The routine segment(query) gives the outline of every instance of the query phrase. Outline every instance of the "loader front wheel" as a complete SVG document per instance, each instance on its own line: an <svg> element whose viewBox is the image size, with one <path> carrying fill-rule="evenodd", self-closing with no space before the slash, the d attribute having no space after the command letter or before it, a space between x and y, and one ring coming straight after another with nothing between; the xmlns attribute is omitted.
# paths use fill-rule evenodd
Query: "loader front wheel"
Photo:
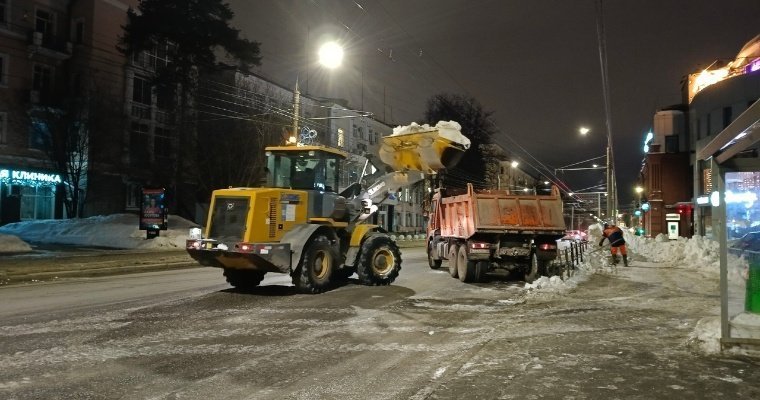
<svg viewBox="0 0 760 400"><path fill-rule="evenodd" d="M401 268L401 253L396 243L387 236L382 234L369 236L362 245L360 258L356 271L360 282L365 285L388 285L394 281L398 276Z"/></svg>
<svg viewBox="0 0 760 400"><path fill-rule="evenodd" d="M307 245L307 249L301 261L293 274L293 282L299 292L304 293L320 293L329 289L331 284L331 279L337 258L338 258L335 250L326 236L317 236Z"/></svg>
<svg viewBox="0 0 760 400"><path fill-rule="evenodd" d="M264 278L265 272L263 272L252 270L245 270L241 269L225 268L223 274L230 285L238 289L246 291L251 290L259 285Z"/></svg>

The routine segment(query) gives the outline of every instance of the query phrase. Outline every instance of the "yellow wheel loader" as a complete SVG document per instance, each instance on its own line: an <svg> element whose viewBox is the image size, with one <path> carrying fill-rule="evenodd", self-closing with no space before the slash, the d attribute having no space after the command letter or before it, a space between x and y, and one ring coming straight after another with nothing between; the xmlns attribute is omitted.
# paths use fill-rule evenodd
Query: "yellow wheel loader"
<svg viewBox="0 0 760 400"><path fill-rule="evenodd" d="M404 187L423 179L424 175L456 164L470 144L466 137L444 126L431 128L426 126L399 131L382 139L379 156L384 166L370 156L358 181L345 188L338 187L342 169L348 154L338 149L322 146L278 146L266 148L268 176L267 187L219 189L213 192L204 235L187 240L187 251L199 264L223 269L227 282L240 289L248 289L258 286L267 272L289 273L298 291L304 293L320 293L356 273L360 283L367 285L388 285L396 279L401 267L401 256L397 245L381 227L366 222L384 201Z"/></svg>

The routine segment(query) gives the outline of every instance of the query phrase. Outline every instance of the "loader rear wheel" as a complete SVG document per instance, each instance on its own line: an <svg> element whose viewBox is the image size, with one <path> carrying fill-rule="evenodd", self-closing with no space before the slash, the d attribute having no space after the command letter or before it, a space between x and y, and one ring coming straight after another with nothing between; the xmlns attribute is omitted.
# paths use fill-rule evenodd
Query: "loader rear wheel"
<svg viewBox="0 0 760 400"><path fill-rule="evenodd" d="M239 269L225 268L223 274L226 278L226 281L232 286L241 290L250 290L258 286L264 278L265 272L263 272L252 270L243 270Z"/></svg>
<svg viewBox="0 0 760 400"><path fill-rule="evenodd" d="M320 293L329 289L331 284L331 279L337 258L337 253L326 236L317 236L307 245L307 249L301 261L293 274L293 282L299 292L304 293Z"/></svg>
<svg viewBox="0 0 760 400"><path fill-rule="evenodd" d="M442 264L442 260L440 259L435 259L433 256L433 243L432 241L428 243L427 251L428 257L429 267L436 270L440 268Z"/></svg>
<svg viewBox="0 0 760 400"><path fill-rule="evenodd" d="M452 278L458 278L458 268L457 263L459 246L455 245L452 245L449 252L448 257L447 263L449 272Z"/></svg>
<svg viewBox="0 0 760 400"><path fill-rule="evenodd" d="M361 283L365 285L388 285L394 281L398 276L401 268L401 254L399 249L395 242L385 235L373 235L366 239L361 248L361 253L357 270L357 274Z"/></svg>

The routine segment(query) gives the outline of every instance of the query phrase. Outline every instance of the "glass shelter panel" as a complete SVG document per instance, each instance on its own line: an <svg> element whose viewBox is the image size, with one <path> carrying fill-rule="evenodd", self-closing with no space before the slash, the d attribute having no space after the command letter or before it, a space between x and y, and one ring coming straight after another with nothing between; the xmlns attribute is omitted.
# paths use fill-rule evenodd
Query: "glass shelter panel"
<svg viewBox="0 0 760 400"><path fill-rule="evenodd" d="M752 328L760 319L760 171L753 172L726 172L725 177L725 187L726 227L728 254L727 266L728 286L728 315L731 328L731 336L735 338L754 337L758 328Z"/></svg>

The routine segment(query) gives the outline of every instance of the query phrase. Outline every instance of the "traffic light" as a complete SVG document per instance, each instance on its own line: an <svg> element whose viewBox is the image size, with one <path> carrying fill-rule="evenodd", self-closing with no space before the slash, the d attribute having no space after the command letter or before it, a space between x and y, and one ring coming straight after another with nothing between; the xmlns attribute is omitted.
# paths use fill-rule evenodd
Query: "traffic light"
<svg viewBox="0 0 760 400"><path fill-rule="evenodd" d="M634 216L639 217L642 215L642 211L637 209L637 210L634 211Z"/></svg>
<svg viewBox="0 0 760 400"><path fill-rule="evenodd" d="M648 212L650 209L650 203L648 202L643 202L641 205L641 210L644 212Z"/></svg>

